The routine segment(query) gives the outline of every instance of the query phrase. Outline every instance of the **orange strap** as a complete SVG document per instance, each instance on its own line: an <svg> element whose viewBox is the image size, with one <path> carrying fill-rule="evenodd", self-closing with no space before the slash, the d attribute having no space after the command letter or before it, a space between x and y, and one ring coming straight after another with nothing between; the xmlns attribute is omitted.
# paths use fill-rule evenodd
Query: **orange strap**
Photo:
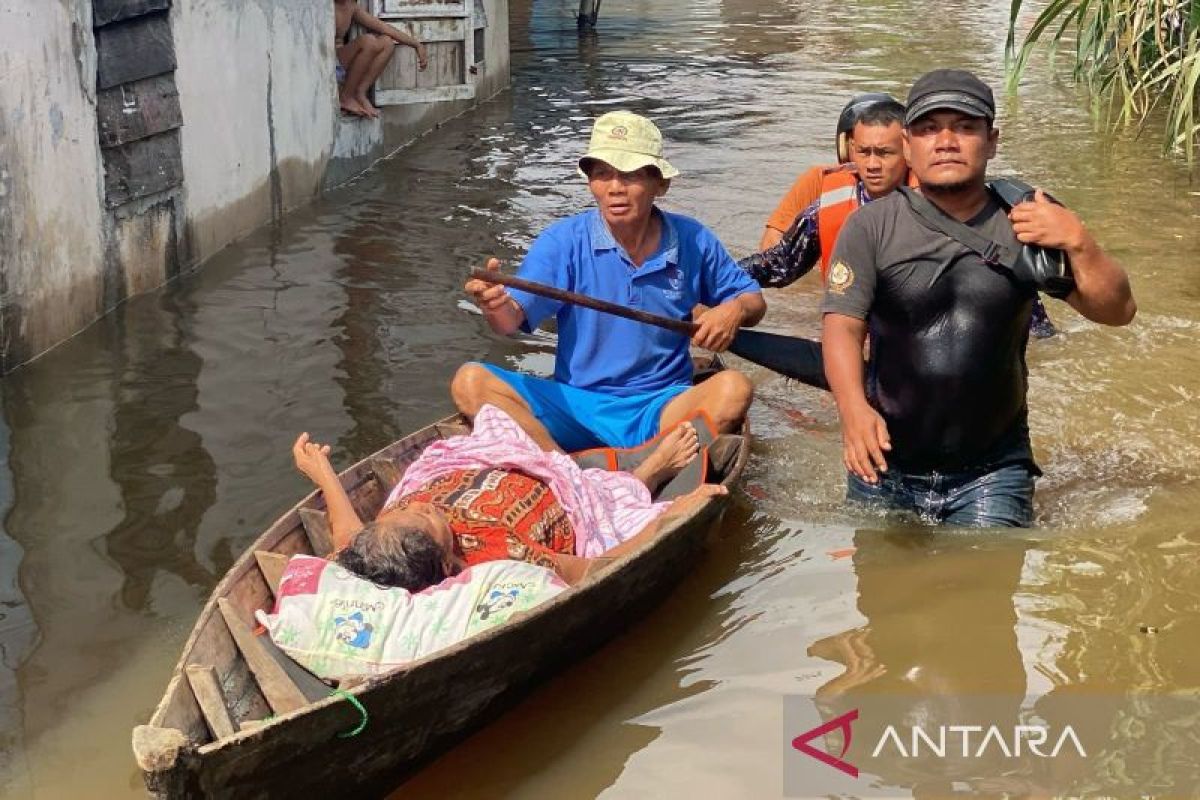
<svg viewBox="0 0 1200 800"><path fill-rule="evenodd" d="M597 468L613 471L623 470L630 471L638 465L645 456L652 452L669 432L685 422L691 422L696 429L701 443L700 455L696 463L700 470L698 484L707 481L707 443L711 443L720 432L706 409L698 408L670 428L660 431L655 437L636 447L628 448L598 447L568 454L582 469Z"/></svg>
<svg viewBox="0 0 1200 800"><path fill-rule="evenodd" d="M823 283L827 278L837 237L848 216L859 207L856 169L852 163L826 171L822 178L821 194L819 199L818 224L818 235L821 248L820 270ZM911 189L919 186L915 175L910 171L907 177L907 184Z"/></svg>
<svg viewBox="0 0 1200 800"><path fill-rule="evenodd" d="M818 225L818 236L821 249L820 270L823 283L827 279L834 247L838 234L849 215L858 207L858 179L852 164L826 171L822 178L822 182L817 221Z"/></svg>

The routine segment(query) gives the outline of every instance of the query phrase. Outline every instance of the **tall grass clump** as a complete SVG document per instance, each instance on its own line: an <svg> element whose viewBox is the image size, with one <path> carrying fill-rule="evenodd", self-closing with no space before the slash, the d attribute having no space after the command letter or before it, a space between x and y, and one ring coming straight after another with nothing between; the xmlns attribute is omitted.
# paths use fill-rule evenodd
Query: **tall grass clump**
<svg viewBox="0 0 1200 800"><path fill-rule="evenodd" d="M1034 48L1046 38L1052 53L1062 44L1073 45L1073 76L1088 89L1113 126L1136 126L1140 133L1160 106L1165 112L1164 148L1183 153L1192 165L1200 142L1200 0L1050 0L1036 17L1018 50L1016 43L1018 19L1024 0L1012 0L1006 51L1010 91L1014 90Z"/></svg>

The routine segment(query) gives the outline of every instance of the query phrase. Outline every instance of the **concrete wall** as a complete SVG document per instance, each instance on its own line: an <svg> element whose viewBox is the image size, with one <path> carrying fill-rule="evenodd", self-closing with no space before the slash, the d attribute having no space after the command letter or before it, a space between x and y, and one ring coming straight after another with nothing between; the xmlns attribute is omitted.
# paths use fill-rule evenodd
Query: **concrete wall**
<svg viewBox="0 0 1200 800"><path fill-rule="evenodd" d="M102 304L102 183L95 108L96 59L89 3L0 2L0 372L4 372L84 327L104 311Z"/></svg>
<svg viewBox="0 0 1200 800"><path fill-rule="evenodd" d="M233 241L318 193L332 146L337 110L334 80L333 12L331 0L174 0L172 22L178 63L176 78L183 113L182 148L185 177L186 262L201 261Z"/></svg>
<svg viewBox="0 0 1200 800"><path fill-rule="evenodd" d="M334 83L333 12L331 0L88 0L44 3L0 1L0 375L21 364L80 330L128 297L154 288L255 229L369 167L375 161L503 89L509 83L508 0L481 0L487 16L485 62L477 69L475 99L387 106L380 121L341 117Z"/></svg>
<svg viewBox="0 0 1200 800"><path fill-rule="evenodd" d="M510 15L509 0L485 0L484 4L489 24L485 34L486 61L481 70L478 79L477 99L481 100L489 98L508 87L511 83L510 60Z"/></svg>

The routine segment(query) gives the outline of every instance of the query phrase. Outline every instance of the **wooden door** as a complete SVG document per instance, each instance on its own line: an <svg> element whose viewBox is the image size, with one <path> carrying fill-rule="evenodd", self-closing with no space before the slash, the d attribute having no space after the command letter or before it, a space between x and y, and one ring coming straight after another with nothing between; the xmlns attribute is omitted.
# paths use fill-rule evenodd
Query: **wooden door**
<svg viewBox="0 0 1200 800"><path fill-rule="evenodd" d="M475 75L471 67L475 62L474 51L475 39L473 27L476 0L459 0L448 2L432 0L372 0L373 11L379 18L396 27L411 33L426 45L428 64L425 70L418 70L415 49L408 47L398 47L393 58L376 83L375 104L379 106L471 99L475 96Z"/></svg>

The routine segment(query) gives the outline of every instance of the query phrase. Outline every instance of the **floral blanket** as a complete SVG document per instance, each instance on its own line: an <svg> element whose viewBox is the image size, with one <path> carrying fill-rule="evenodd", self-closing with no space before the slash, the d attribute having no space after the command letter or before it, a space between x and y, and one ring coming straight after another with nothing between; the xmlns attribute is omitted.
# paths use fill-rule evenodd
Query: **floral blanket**
<svg viewBox="0 0 1200 800"><path fill-rule="evenodd" d="M576 539L576 556L595 557L635 534L666 510L669 504L652 502L649 490L632 474L598 469L581 469L568 455L543 451L503 410L485 404L475 418L473 432L432 443L408 469L385 503L385 509L394 505L403 497L445 473L466 469L501 468L513 469L544 481L559 500L572 524Z"/></svg>

